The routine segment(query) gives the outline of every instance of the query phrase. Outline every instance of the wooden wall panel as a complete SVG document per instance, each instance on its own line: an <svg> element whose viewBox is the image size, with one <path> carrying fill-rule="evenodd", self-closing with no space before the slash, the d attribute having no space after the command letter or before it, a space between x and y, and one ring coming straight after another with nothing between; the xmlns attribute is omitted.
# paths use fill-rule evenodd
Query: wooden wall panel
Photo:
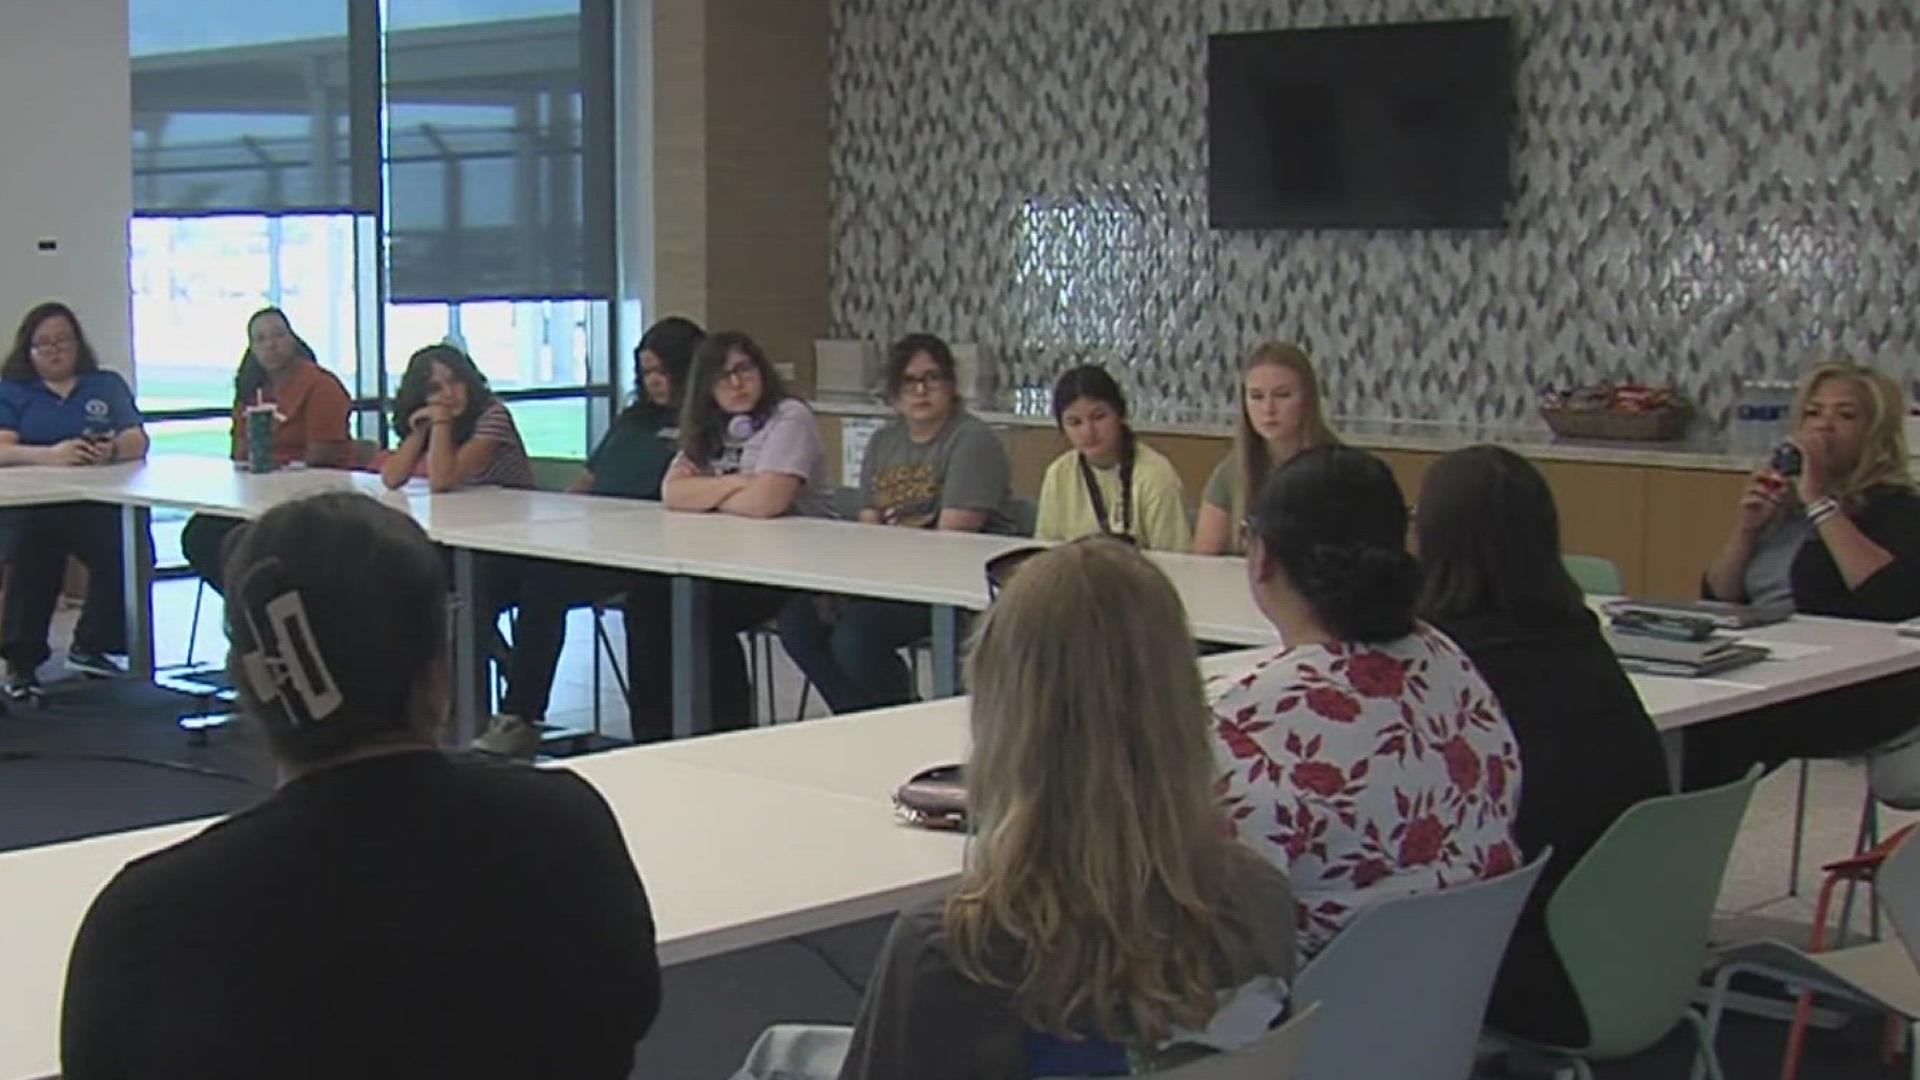
<svg viewBox="0 0 1920 1080"><path fill-rule="evenodd" d="M1646 468L1571 462L1536 461L1551 488L1560 517L1563 549L1568 553L1600 556L1616 563L1630 592L1642 590L1645 576Z"/></svg>
<svg viewBox="0 0 1920 1080"><path fill-rule="evenodd" d="M1698 598L1702 573L1735 524L1738 500L1748 478L1742 473L1668 469L1648 469L1648 495L1644 536L1646 574L1641 591L1650 596L1679 599Z"/></svg>

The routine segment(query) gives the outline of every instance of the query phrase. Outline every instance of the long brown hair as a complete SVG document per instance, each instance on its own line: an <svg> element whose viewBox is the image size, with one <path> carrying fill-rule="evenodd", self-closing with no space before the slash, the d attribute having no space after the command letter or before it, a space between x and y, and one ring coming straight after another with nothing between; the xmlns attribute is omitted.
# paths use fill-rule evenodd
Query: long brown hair
<svg viewBox="0 0 1920 1080"><path fill-rule="evenodd" d="M1802 378L1794 399L1792 424L1796 431L1812 396L1825 381L1844 378L1859 388L1868 405L1870 414L1858 461L1835 495L1852 504L1868 489L1880 485L1914 486L1907 466L1908 450L1903 430L1907 411L1905 394L1898 382L1874 368L1844 360L1832 360L1817 365Z"/></svg>
<svg viewBox="0 0 1920 1080"><path fill-rule="evenodd" d="M1091 536L1038 554L1015 576L977 625L970 659L973 749L965 775L976 834L960 884L946 905L945 924L955 965L974 982L1010 988L1020 1016L1033 1027L1062 1035L1096 1033L1141 1047L1157 1044L1176 1027L1204 1027L1217 1008L1216 986L1237 985L1263 969L1230 945L1259 914L1227 910L1223 900L1236 861L1253 857L1223 833L1214 798L1207 708L1183 605L1163 572L1130 545ZM1023 957L1018 971L996 970L994 944L1015 943ZM1217 971L1218 960L1250 966L1246 973Z"/></svg>
<svg viewBox="0 0 1920 1080"><path fill-rule="evenodd" d="M784 381L761 347L747 334L737 331L720 331L706 336L694 350L690 373L684 390L680 426L680 449L694 466L704 469L723 453L730 417L714 402L713 391L734 352L746 356L758 371L763 392L750 413L757 427L764 424L779 404L789 396Z"/></svg>
<svg viewBox="0 0 1920 1080"><path fill-rule="evenodd" d="M1258 346L1241 366L1242 398L1235 431L1233 452L1239 465L1239 484L1233 489L1230 510L1234 523L1243 520L1252 501L1278 463L1273 461L1266 441L1252 426L1245 404L1245 384L1247 375L1257 368L1270 365L1291 371L1298 378L1305 408L1298 450L1302 451L1321 446L1336 444L1339 440L1324 417L1319 382L1311 360L1303 349L1291 343L1268 342Z"/></svg>

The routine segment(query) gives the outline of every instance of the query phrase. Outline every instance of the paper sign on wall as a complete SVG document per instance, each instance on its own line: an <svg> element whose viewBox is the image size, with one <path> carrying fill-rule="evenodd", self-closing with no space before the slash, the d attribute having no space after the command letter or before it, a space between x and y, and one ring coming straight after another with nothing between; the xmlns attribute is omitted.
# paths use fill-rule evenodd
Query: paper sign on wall
<svg viewBox="0 0 1920 1080"><path fill-rule="evenodd" d="M846 417L841 420L841 485L847 487L858 486L867 446L873 435L883 425L880 419Z"/></svg>

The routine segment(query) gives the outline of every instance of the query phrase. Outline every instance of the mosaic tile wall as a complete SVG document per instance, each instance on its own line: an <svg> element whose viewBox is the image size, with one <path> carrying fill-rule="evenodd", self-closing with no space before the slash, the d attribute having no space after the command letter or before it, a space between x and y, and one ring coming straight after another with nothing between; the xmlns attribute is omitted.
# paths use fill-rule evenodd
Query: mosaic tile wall
<svg viewBox="0 0 1920 1080"><path fill-rule="evenodd" d="M1162 418L1210 415L1231 399L1236 359L1269 336L1306 342L1320 361L1334 411L1345 416L1498 420L1530 419L1538 386L1625 377L1674 382L1722 423L1742 377L1786 377L1818 355L1839 351L1920 376L1920 179L1920 5L1911 0L1070 0L838 0L833 47L832 308L836 334L883 339L920 327L993 346L1002 355L1002 404L1027 398L1063 367L1089 358L1126 368L1141 411ZM1514 13L1520 42L1515 203L1500 232L1215 232L1206 227L1204 60L1208 32Z"/></svg>

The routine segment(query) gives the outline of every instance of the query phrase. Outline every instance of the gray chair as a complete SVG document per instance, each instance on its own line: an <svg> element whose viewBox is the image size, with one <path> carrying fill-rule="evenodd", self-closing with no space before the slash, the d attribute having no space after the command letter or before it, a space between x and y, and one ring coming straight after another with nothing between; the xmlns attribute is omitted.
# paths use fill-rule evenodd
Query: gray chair
<svg viewBox="0 0 1920 1080"><path fill-rule="evenodd" d="M1009 513L1018 534L1027 537L1032 537L1036 531L1038 508L1036 500L1014 495L1009 502Z"/></svg>
<svg viewBox="0 0 1920 1080"><path fill-rule="evenodd" d="M1305 1080L1391 1077L1395 1080L1467 1080L1471 1075L1487 1003L1514 924L1550 853L1544 851L1533 863L1495 879L1451 887L1383 903L1360 913L1301 971L1293 987L1292 1004L1297 1011L1319 1006L1315 1032L1299 1075Z"/></svg>
<svg viewBox="0 0 1920 1080"><path fill-rule="evenodd" d="M1812 954L1780 941L1759 941L1728 952L1715 978L1705 1025L1708 1041L1716 1037L1730 981L1737 975L1756 975L1836 1002L1890 1014L1903 1019L1912 1037L1910 1075L1920 1080L1920 957L1914 945L1920 938L1920 834L1911 834L1893 850L1878 870L1876 892L1896 932L1894 940L1874 941ZM1797 1072L1802 1020L1796 1018L1781 1076L1791 1078Z"/></svg>

